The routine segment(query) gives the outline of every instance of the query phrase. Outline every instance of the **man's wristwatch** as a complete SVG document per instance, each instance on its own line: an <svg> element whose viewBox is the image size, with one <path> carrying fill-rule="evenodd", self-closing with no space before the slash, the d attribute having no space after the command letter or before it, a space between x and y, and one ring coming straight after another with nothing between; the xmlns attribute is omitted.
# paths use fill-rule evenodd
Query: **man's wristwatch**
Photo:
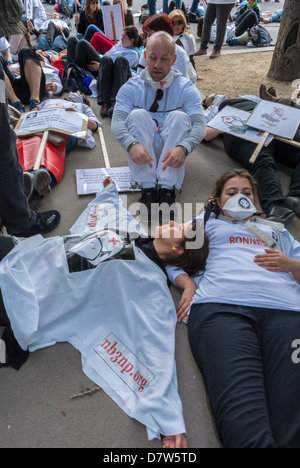
<svg viewBox="0 0 300 468"><path fill-rule="evenodd" d="M176 145L176 147L182 147L184 151L186 156L188 156L188 150L182 145Z"/></svg>
<svg viewBox="0 0 300 468"><path fill-rule="evenodd" d="M133 141L128 147L127 149L128 153L132 146L134 146L136 144L138 144L138 141Z"/></svg>

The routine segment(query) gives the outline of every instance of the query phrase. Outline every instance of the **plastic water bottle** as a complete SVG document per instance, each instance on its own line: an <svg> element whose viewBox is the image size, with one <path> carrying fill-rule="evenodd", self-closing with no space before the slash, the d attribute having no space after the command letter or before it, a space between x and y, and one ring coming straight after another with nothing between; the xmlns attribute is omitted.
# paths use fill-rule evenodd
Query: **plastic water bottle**
<svg viewBox="0 0 300 468"><path fill-rule="evenodd" d="M83 80L83 86L85 90L88 90L91 82L93 80L88 76L86 76Z"/></svg>
<svg viewBox="0 0 300 468"><path fill-rule="evenodd" d="M228 43L230 46L234 46L233 45L238 43L238 39L235 37L233 37L229 39Z"/></svg>

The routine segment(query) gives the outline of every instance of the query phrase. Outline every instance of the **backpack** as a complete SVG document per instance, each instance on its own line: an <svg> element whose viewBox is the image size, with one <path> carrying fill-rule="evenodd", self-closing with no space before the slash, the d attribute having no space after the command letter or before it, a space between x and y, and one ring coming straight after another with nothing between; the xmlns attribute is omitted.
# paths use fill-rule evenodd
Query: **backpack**
<svg viewBox="0 0 300 468"><path fill-rule="evenodd" d="M255 47L262 47L269 46L272 41L272 39L269 33L264 27L259 24L258 24L250 28L249 32L250 38L252 42Z"/></svg>
<svg viewBox="0 0 300 468"><path fill-rule="evenodd" d="M73 91L77 91L77 90L81 91L87 95L91 95L92 91L89 89L89 85L94 78L94 77L91 73L75 64L76 63L71 63L66 66L62 73L61 80L63 86L62 90L60 94L62 94L66 91L68 92Z"/></svg>

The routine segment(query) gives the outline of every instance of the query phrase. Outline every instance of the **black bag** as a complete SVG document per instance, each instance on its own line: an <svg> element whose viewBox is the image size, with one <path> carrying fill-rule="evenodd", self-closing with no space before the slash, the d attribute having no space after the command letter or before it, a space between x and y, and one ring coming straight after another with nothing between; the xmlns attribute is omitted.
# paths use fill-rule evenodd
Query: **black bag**
<svg viewBox="0 0 300 468"><path fill-rule="evenodd" d="M250 39L255 47L262 47L269 46L272 41L272 39L269 33L264 27L259 24L254 26L249 30Z"/></svg>
<svg viewBox="0 0 300 468"><path fill-rule="evenodd" d="M63 86L62 90L60 94L62 94L66 91L68 92L73 91L77 91L77 90L81 91L87 95L93 94L89 87L90 82L94 79L94 76L86 70L73 63L69 63L63 71L61 79Z"/></svg>

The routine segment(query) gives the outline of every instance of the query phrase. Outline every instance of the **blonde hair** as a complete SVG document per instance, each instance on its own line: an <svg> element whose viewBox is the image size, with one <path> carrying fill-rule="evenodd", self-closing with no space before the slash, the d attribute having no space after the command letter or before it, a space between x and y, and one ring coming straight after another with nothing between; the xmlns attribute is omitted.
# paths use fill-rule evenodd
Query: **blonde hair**
<svg viewBox="0 0 300 468"><path fill-rule="evenodd" d="M177 9L173 9L169 14L170 20L171 18L172 22L175 17L180 17L180 18L183 22L183 28L182 32L185 33L189 33L189 27L187 23L186 18L184 14L181 10Z"/></svg>

